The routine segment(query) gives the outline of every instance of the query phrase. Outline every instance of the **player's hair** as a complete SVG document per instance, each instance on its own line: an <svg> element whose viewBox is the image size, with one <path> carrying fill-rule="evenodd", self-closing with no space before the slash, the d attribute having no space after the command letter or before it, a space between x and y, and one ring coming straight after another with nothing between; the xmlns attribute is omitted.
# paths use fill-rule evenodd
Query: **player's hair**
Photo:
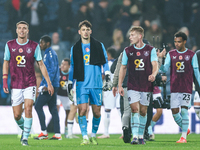
<svg viewBox="0 0 200 150"><path fill-rule="evenodd" d="M129 31L129 33L135 31L142 35L143 38L144 36L144 29L140 26L133 26Z"/></svg>
<svg viewBox="0 0 200 150"><path fill-rule="evenodd" d="M70 64L70 59L68 58L64 58L63 60L68 62L69 66Z"/></svg>
<svg viewBox="0 0 200 150"><path fill-rule="evenodd" d="M20 21L16 23L16 29L19 24L24 24L28 26L29 29L29 24L25 21Z"/></svg>
<svg viewBox="0 0 200 150"><path fill-rule="evenodd" d="M78 26L79 30L84 24L86 27L92 28L92 24L87 20L83 20L85 21L81 21Z"/></svg>
<svg viewBox="0 0 200 150"><path fill-rule="evenodd" d="M114 48L109 48L107 49L107 53L109 53L113 59L115 57L116 51Z"/></svg>
<svg viewBox="0 0 200 150"><path fill-rule="evenodd" d="M51 44L52 40L50 36L46 35L45 35L41 37L41 41L42 39L45 43L49 42L51 46Z"/></svg>
<svg viewBox="0 0 200 150"><path fill-rule="evenodd" d="M177 31L174 35L174 37L178 38L176 37L182 37L183 41L187 41L187 36L184 32L179 31L178 33Z"/></svg>

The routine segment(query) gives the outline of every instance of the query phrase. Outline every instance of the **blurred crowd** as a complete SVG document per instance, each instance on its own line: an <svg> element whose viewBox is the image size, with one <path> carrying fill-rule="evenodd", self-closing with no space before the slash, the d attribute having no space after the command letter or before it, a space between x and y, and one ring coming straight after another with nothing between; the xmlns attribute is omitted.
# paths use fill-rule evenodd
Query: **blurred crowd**
<svg viewBox="0 0 200 150"><path fill-rule="evenodd" d="M92 36L104 44L106 48L113 47L116 51L115 59L124 49L124 48L129 45L128 32L131 26L137 26L139 25L143 27L145 31L145 39L152 45L160 49L164 46L169 50L174 48L173 40L174 40L173 34L180 30L186 33L188 37L186 47L194 51L200 48L200 25L200 0L8 0L4 2L4 7L8 14L7 28L13 34L11 39L16 38L16 31L15 24L20 20L24 20L28 22L30 31L29 39L39 42L40 37L45 34L52 36L52 47L57 53L59 61L67 57L69 58L71 46L78 40L79 36L77 31L79 22L86 19L92 23ZM1 91L1 100L3 94ZM4 104L7 104L6 100Z"/></svg>

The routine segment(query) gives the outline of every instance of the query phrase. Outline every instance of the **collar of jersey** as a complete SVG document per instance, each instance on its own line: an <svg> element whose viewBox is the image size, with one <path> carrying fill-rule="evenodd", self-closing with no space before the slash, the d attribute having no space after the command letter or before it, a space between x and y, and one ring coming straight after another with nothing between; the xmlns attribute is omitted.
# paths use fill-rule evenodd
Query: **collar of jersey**
<svg viewBox="0 0 200 150"><path fill-rule="evenodd" d="M187 47L186 50L182 52L180 52L176 49L177 52L180 53L185 53L188 49Z"/></svg>
<svg viewBox="0 0 200 150"><path fill-rule="evenodd" d="M70 73L68 72L66 73L62 71L61 70L62 74L66 75Z"/></svg>
<svg viewBox="0 0 200 150"><path fill-rule="evenodd" d="M22 44L18 42L18 39L16 39L17 44L22 45L26 45L29 41L29 39L26 40L28 41Z"/></svg>
<svg viewBox="0 0 200 150"><path fill-rule="evenodd" d="M146 44L145 44L140 48L136 47L134 43L134 46L133 44L134 48L139 50L144 48Z"/></svg>

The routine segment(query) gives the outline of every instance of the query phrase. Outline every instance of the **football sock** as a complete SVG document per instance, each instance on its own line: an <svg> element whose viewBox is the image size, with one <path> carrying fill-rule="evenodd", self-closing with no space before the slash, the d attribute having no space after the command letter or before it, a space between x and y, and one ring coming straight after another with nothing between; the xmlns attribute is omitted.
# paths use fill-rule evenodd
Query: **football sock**
<svg viewBox="0 0 200 150"><path fill-rule="evenodd" d="M72 133L73 127L73 120L67 120L68 131L68 135L72 135L73 131Z"/></svg>
<svg viewBox="0 0 200 150"><path fill-rule="evenodd" d="M100 123L101 117L101 116L98 118L93 117L92 124L92 132L91 137L96 137L96 133L98 129Z"/></svg>
<svg viewBox="0 0 200 150"><path fill-rule="evenodd" d="M155 126L156 122L151 120L151 124L152 128Z"/></svg>
<svg viewBox="0 0 200 150"><path fill-rule="evenodd" d="M139 114L137 113L131 113L131 126L133 137L134 139L135 137L138 138L139 126L139 122L140 124L139 119Z"/></svg>
<svg viewBox="0 0 200 150"><path fill-rule="evenodd" d="M19 127L23 130L24 130L24 119L21 115L21 117L18 121L16 120L15 120Z"/></svg>
<svg viewBox="0 0 200 150"><path fill-rule="evenodd" d="M151 135L153 134L152 127L153 126L149 125L148 130L148 134Z"/></svg>
<svg viewBox="0 0 200 150"><path fill-rule="evenodd" d="M118 115L121 117L121 113L120 108L117 108Z"/></svg>
<svg viewBox="0 0 200 150"><path fill-rule="evenodd" d="M65 126L65 136L68 135L68 128L69 127Z"/></svg>
<svg viewBox="0 0 200 150"><path fill-rule="evenodd" d="M200 106L194 106L195 112L198 118L200 119Z"/></svg>
<svg viewBox="0 0 200 150"><path fill-rule="evenodd" d="M105 113L104 124L104 135L109 135L109 131L108 133L110 122L110 111L106 111L105 109Z"/></svg>
<svg viewBox="0 0 200 150"><path fill-rule="evenodd" d="M87 135L87 125L86 116L78 116L78 119L81 132L83 137L86 135Z"/></svg>
<svg viewBox="0 0 200 150"><path fill-rule="evenodd" d="M187 132L189 124L189 121L188 110L184 108L181 108L182 122L182 137L184 137L186 139Z"/></svg>
<svg viewBox="0 0 200 150"><path fill-rule="evenodd" d="M181 129L182 127L182 118L180 114L181 113L176 113L178 114L173 114L173 117L175 121L179 126Z"/></svg>
<svg viewBox="0 0 200 150"><path fill-rule="evenodd" d="M146 124L147 120L147 115L143 116L140 115L139 119L140 123L139 127L139 131L138 135L139 133L139 138L142 138L143 140L143 136Z"/></svg>
<svg viewBox="0 0 200 150"><path fill-rule="evenodd" d="M25 116L24 124L24 128L23 139L28 139L29 134L31 129L32 123L32 118L26 118Z"/></svg>

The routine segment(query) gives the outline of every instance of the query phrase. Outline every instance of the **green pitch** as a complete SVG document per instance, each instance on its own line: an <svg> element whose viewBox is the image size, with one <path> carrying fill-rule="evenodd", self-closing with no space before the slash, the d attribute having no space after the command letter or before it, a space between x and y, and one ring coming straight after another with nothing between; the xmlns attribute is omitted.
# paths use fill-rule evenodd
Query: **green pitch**
<svg viewBox="0 0 200 150"><path fill-rule="evenodd" d="M128 149L143 150L184 150L186 149L191 150L195 150L200 149L200 135L198 134L192 134L188 135L187 140L188 143L181 144L177 144L176 141L180 138L180 134L176 134L164 135L166 134L159 135L155 135L155 141L150 141L146 142L146 145L137 145L125 144L122 139L119 139L120 135L113 134L115 135L110 135L110 139L98 139L98 141L99 145L90 145L80 146L81 139L82 141L81 136L82 135L78 135L80 139L68 139L64 138L60 141L44 140L35 140L30 138L28 141L30 146L26 147L22 146L20 143L20 139L17 138L17 135L0 135L0 150L24 150L22 149L29 150L124 150ZM50 134L50 136L48 137L50 137L54 134Z"/></svg>

